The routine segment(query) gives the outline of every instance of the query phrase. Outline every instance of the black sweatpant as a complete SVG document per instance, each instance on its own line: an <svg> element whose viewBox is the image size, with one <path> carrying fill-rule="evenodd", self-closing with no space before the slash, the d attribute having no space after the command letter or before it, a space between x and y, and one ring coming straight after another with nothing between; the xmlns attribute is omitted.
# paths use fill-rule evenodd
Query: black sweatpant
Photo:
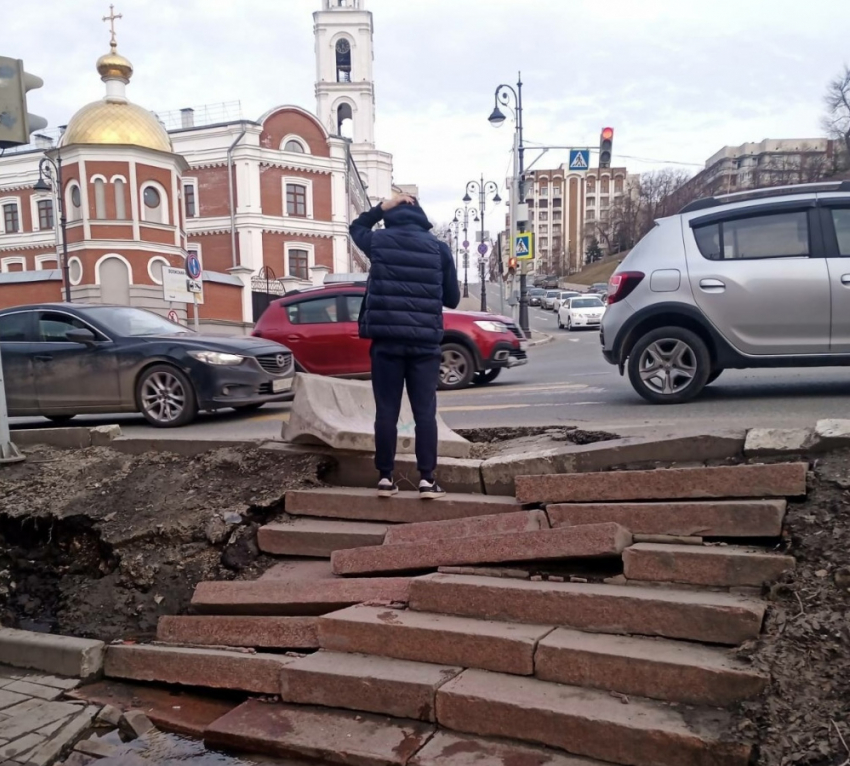
<svg viewBox="0 0 850 766"><path fill-rule="evenodd" d="M391 475L394 468L397 439L397 427L405 384L415 421L415 447L418 470L423 478L432 480L437 463L438 438L437 431L437 389L441 356L440 348L409 348L394 342L373 341L370 350L372 385L376 408L375 433L375 464L378 471L385 476Z"/></svg>

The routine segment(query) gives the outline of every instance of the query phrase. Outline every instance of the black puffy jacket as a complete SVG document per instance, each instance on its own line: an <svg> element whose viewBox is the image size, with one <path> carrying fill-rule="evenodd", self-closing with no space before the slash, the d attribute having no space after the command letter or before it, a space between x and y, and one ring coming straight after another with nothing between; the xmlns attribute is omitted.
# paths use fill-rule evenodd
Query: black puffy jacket
<svg viewBox="0 0 850 766"><path fill-rule="evenodd" d="M442 307L455 308L461 300L455 265L448 245L430 233L431 225L419 205L401 204L385 213L379 206L360 215L351 225L350 230L355 242L371 261L366 297L360 320L361 337L419 347L439 346L443 336ZM373 226L383 218L386 228L372 231Z"/></svg>

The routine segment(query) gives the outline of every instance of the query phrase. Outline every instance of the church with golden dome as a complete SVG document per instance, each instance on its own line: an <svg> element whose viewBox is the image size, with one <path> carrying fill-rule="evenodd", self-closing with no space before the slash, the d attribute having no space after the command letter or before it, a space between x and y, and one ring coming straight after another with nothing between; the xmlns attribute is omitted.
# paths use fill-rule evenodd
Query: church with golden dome
<svg viewBox="0 0 850 766"><path fill-rule="evenodd" d="M372 17L363 0L321 0L322 8L313 14L318 73L316 114L297 106L275 106L255 120L188 108L180 110L177 122L129 100L134 67L118 48L114 22L122 17L109 8L110 50L97 60L96 68L106 91L101 99L80 108L56 136L34 135L34 144L0 155L0 307L70 298L74 302L123 304L147 308L185 323L193 321L193 305L169 294L163 268L183 269L187 255L194 252L203 265L203 289L198 310L201 326L221 332L246 333L271 298L293 289L322 284L329 274L365 271L367 261L348 237L349 220L393 190L391 155L377 149L374 142L374 91L372 81ZM43 183L44 155L61 174L61 189L56 171Z"/></svg>

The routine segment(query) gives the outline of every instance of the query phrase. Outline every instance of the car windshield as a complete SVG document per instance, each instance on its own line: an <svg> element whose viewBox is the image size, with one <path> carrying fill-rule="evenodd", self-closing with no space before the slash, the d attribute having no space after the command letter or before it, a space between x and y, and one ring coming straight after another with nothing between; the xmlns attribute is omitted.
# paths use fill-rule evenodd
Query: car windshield
<svg viewBox="0 0 850 766"><path fill-rule="evenodd" d="M570 303L571 308L602 308L604 305L600 299L596 298L575 298Z"/></svg>
<svg viewBox="0 0 850 766"><path fill-rule="evenodd" d="M573 291L571 292L562 292L559 297L563 300L565 300L571 297L578 295L579 294Z"/></svg>
<svg viewBox="0 0 850 766"><path fill-rule="evenodd" d="M549 291L546 293L546 297L553 298L558 296L558 291Z"/></svg>
<svg viewBox="0 0 850 766"><path fill-rule="evenodd" d="M529 290L529 295L540 296L545 295L545 291L543 289L537 288L533 288Z"/></svg>
<svg viewBox="0 0 850 766"><path fill-rule="evenodd" d="M91 318L116 334L125 337L134 337L172 335L187 335L192 333L189 329L148 311L129 307L123 307L103 306L86 309L84 313Z"/></svg>

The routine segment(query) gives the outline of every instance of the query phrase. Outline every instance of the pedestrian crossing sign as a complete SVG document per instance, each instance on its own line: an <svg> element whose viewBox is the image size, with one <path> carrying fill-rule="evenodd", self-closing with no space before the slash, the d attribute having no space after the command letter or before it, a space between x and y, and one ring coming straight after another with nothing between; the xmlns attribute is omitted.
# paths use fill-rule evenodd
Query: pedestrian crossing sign
<svg viewBox="0 0 850 766"><path fill-rule="evenodd" d="M517 260L532 260L534 257L533 242L533 233L529 232L516 234L514 254Z"/></svg>
<svg viewBox="0 0 850 766"><path fill-rule="evenodd" d="M587 171L589 167L589 150L585 149L570 149L569 166L569 170Z"/></svg>

